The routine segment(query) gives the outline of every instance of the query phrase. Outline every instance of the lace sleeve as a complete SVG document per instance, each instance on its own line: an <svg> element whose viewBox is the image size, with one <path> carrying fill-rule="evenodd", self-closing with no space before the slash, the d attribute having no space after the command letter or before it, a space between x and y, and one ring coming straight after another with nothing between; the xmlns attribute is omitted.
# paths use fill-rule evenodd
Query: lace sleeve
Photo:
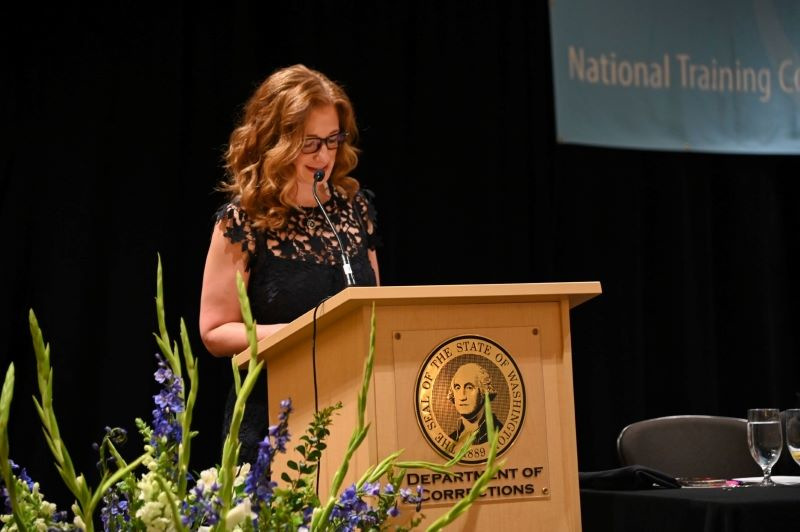
<svg viewBox="0 0 800 532"><path fill-rule="evenodd" d="M380 237L377 231L377 212L374 205L374 199L375 195L371 190L365 189L361 189L357 194L355 200L357 214L363 226L364 232L366 236L366 243L368 249L374 250L381 245Z"/></svg>
<svg viewBox="0 0 800 532"><path fill-rule="evenodd" d="M256 240L254 231L246 214L237 203L229 203L219 208L215 214L216 222L222 224L224 232L224 236L234 244L240 244L242 252L247 254L248 270L250 263L254 257L256 252Z"/></svg>

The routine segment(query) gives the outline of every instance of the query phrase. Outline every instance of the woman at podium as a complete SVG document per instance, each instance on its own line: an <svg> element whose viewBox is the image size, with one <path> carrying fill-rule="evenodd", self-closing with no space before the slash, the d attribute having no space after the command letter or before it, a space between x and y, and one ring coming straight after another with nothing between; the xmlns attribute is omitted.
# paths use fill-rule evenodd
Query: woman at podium
<svg viewBox="0 0 800 532"><path fill-rule="evenodd" d="M246 284L259 339L263 339L348 285L374 286L379 283L375 213L370 192L360 189L358 181L349 175L358 163L357 132L352 104L342 88L321 73L299 64L273 72L254 92L245 105L239 123L230 136L225 159L227 179L222 186L230 200L217 211L204 271L199 320L201 337L207 349L215 356L233 356L248 346L237 294L236 277L240 271ZM268 426L265 379L260 379L260 386L251 393L242 423L240 462L254 462ZM226 403L223 436L229 425L235 398L232 386Z"/></svg>

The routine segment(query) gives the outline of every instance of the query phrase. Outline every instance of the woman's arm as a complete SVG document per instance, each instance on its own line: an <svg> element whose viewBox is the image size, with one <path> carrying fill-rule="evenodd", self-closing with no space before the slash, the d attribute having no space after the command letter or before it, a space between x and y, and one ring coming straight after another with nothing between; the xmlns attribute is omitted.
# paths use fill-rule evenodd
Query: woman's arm
<svg viewBox="0 0 800 532"><path fill-rule="evenodd" d="M249 345L242 319L236 283L237 272L241 272L246 287L250 275L246 270L247 257L240 244L232 243L224 234L224 221L216 225L212 235L204 271L200 305L199 322L201 338L208 351L215 356L232 356L246 349ZM269 336L286 324L272 324L270 325L257 325L256 334L259 339Z"/></svg>
<svg viewBox="0 0 800 532"><path fill-rule="evenodd" d="M380 279L378 261L376 252L373 248L368 251L368 258L374 272L377 286L380 286Z"/></svg>

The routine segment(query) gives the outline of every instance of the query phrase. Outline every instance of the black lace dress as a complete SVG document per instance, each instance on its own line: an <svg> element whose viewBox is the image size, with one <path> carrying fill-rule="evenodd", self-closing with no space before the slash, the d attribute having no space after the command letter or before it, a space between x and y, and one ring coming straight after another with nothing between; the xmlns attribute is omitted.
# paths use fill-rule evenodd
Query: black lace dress
<svg viewBox="0 0 800 532"><path fill-rule="evenodd" d="M260 324L288 323L319 304L324 299L341 291L346 285L342 267L339 243L318 207L292 211L284 228L278 231L259 231L252 227L244 211L234 202L223 206L217 213L217 221L224 223L225 235L231 242L239 244L247 255L247 266L249 273L248 292L253 318ZM333 190L330 198L323 206L335 227L350 259L356 284L363 286L374 286L377 281L368 257L367 249L374 249L378 243L375 224L376 216L370 191L361 190L351 202L339 190ZM241 447L239 461L255 463L259 443L266 436L268 427L266 379L264 377L249 396L240 432ZM223 441L229 427L235 399L232 385L227 399L222 430Z"/></svg>

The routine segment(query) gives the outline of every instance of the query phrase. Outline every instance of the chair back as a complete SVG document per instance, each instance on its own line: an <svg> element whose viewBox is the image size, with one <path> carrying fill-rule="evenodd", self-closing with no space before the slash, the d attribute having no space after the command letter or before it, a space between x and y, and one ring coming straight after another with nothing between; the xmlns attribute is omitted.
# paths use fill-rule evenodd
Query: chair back
<svg viewBox="0 0 800 532"><path fill-rule="evenodd" d="M739 418L701 415L680 415L650 419L632 423L622 430L617 440L617 451L622 465L641 465L653 468L673 476L689 478L695 477L730 478L758 476L762 473L750 454L747 441L747 420Z"/></svg>

